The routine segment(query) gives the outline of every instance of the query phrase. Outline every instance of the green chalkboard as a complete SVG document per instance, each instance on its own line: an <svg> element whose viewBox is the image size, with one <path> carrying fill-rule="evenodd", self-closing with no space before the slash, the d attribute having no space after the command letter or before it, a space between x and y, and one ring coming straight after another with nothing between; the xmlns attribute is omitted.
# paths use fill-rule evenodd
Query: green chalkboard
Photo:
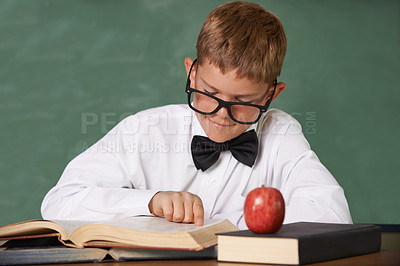
<svg viewBox="0 0 400 266"><path fill-rule="evenodd" d="M45 194L57 181L68 162L101 137L124 117L147 108L173 103L184 103L185 70L183 61L185 57L195 57L196 38L207 14L224 1L148 0L57 0L0 0L0 11L0 225L40 217L40 204ZM399 1L326 1L316 0L294 1L255 1L279 16L285 27L288 40L288 51L280 81L287 82L287 88L273 105L286 111L298 119L303 126L304 133L321 160L334 175L345 190L355 222L372 223L399 223L400 179L397 172L400 128L399 107L400 40Z"/></svg>

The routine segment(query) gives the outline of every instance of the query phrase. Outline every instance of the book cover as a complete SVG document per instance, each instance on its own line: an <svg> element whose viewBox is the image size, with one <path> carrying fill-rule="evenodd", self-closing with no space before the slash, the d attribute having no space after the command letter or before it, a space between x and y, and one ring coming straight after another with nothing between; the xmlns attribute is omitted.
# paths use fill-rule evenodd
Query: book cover
<svg viewBox="0 0 400 266"><path fill-rule="evenodd" d="M294 265L312 263L341 258L377 252L380 250L381 240L381 232L380 227L373 225L339 224L303 222L284 224L279 231L274 234L255 234L248 230L218 234L218 261L244 262L263 263L290 264Z"/></svg>

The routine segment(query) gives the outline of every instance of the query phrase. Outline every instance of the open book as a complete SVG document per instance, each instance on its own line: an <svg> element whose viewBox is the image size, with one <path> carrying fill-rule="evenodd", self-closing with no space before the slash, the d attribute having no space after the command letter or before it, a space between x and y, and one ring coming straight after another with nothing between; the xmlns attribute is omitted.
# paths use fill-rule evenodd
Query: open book
<svg viewBox="0 0 400 266"><path fill-rule="evenodd" d="M225 232L238 230L237 227L227 220L209 220L205 219L203 226L197 226L193 224L173 223L166 220L165 218L152 216L136 216L123 219L97 222L81 221L65 221L33 220L1 226L0 229L0 240L34 238L42 237L57 236L62 243L67 246L80 248L87 247L109 247L142 248L172 249L181 250L201 250L217 244L217 238L215 234Z"/></svg>

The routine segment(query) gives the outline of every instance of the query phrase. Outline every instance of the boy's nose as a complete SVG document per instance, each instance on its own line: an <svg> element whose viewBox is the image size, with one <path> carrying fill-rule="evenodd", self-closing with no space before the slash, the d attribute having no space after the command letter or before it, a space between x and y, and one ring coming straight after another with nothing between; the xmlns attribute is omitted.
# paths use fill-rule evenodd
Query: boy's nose
<svg viewBox="0 0 400 266"><path fill-rule="evenodd" d="M220 117L224 119L229 118L230 118L229 115L228 111L226 107L221 107L216 114Z"/></svg>

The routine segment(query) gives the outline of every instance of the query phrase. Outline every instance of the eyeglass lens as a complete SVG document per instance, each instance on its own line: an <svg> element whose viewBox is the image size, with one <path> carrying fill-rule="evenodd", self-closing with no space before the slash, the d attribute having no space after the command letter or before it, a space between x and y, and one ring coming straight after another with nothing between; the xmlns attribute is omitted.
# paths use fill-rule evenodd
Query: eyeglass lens
<svg viewBox="0 0 400 266"><path fill-rule="evenodd" d="M236 120L240 122L249 123L256 121L260 113L260 109L256 107L245 105L238 104L230 105L230 109L228 111L232 117ZM190 102L195 109L203 113L213 113L219 106L219 102L215 99L205 94L198 92L192 91L190 95Z"/></svg>

